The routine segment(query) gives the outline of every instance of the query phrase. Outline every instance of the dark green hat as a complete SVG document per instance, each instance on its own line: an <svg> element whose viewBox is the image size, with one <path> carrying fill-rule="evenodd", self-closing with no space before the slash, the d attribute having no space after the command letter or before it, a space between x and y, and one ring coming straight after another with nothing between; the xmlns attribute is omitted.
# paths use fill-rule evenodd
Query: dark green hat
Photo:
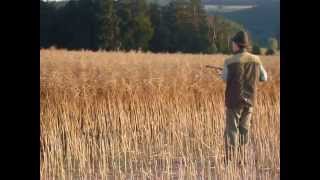
<svg viewBox="0 0 320 180"><path fill-rule="evenodd" d="M248 34L244 31L239 31L231 40L237 44L238 45L244 47L248 47L249 45L249 41Z"/></svg>

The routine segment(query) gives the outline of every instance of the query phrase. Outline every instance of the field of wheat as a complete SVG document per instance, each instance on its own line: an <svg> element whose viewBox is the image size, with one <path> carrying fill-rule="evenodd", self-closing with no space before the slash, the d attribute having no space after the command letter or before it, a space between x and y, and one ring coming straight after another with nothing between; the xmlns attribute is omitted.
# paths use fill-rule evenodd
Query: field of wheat
<svg viewBox="0 0 320 180"><path fill-rule="evenodd" d="M221 66L227 55L158 54L131 52L104 52L49 50L40 50L40 79L41 83L40 92L40 125L41 129L40 142L40 172L42 180L57 179L57 180L72 179L92 180L97 179L213 179L221 180L228 179L279 179L280 172L280 56L261 56L262 61L268 73L269 82L259 83L257 102L255 107L252 121L250 142L247 155L249 160L246 166L240 167L235 163L227 166L223 163L224 151L224 141L223 137L225 125L224 82L210 69L205 69L206 64Z"/></svg>

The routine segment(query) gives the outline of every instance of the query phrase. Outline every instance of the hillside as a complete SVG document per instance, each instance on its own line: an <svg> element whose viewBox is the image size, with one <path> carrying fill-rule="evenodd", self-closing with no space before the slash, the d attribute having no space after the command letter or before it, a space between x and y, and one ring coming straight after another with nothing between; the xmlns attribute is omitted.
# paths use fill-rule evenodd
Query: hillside
<svg viewBox="0 0 320 180"><path fill-rule="evenodd" d="M253 5L267 2L271 2L275 1L276 2L280 2L280 0L202 0L202 3L205 5L211 4L212 5ZM156 2L163 5L163 4L167 4L169 2L173 0L146 0L152 2Z"/></svg>
<svg viewBox="0 0 320 180"><path fill-rule="evenodd" d="M61 8L62 8L70 1L66 0L62 0L60 1L49 1L50 4L53 4L51 5L58 9Z"/></svg>
<svg viewBox="0 0 320 180"><path fill-rule="evenodd" d="M273 37L279 38L280 30L280 0L202 0L203 3L209 15L220 15L244 25L250 32L254 40L263 46L267 46L267 42L268 38ZM157 2L163 6L172 0L148 0L153 2Z"/></svg>
<svg viewBox="0 0 320 180"><path fill-rule="evenodd" d="M165 5L169 3L169 2L173 0L146 0L149 2L156 3L160 5Z"/></svg>
<svg viewBox="0 0 320 180"><path fill-rule="evenodd" d="M280 2L280 0L202 0L203 4L207 5L211 4L212 5L254 5L262 3L271 2Z"/></svg>
<svg viewBox="0 0 320 180"><path fill-rule="evenodd" d="M259 42L260 44L266 46L268 37L278 37L280 32L280 2L271 2L269 3L263 3L256 6L256 7L239 11L220 13L213 13L207 12L211 15L220 15L244 25L250 32L254 40Z"/></svg>

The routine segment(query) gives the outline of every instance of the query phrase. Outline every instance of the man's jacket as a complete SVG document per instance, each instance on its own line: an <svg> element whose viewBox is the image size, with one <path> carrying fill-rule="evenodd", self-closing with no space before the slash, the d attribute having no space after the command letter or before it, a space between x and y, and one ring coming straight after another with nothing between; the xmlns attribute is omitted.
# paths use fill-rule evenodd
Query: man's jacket
<svg viewBox="0 0 320 180"><path fill-rule="evenodd" d="M226 82L225 103L228 108L236 108L246 106L252 107L255 103L257 85L258 81L267 81L267 74L263 67L259 57L249 53L245 51L242 51L225 60L222 77Z"/></svg>

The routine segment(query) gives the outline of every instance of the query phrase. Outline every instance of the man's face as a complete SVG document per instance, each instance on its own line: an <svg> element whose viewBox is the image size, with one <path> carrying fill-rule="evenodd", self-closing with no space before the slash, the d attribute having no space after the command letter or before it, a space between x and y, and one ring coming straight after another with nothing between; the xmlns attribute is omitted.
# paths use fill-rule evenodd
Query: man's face
<svg viewBox="0 0 320 180"><path fill-rule="evenodd" d="M236 43L232 41L232 51L235 52L239 51L239 47Z"/></svg>

